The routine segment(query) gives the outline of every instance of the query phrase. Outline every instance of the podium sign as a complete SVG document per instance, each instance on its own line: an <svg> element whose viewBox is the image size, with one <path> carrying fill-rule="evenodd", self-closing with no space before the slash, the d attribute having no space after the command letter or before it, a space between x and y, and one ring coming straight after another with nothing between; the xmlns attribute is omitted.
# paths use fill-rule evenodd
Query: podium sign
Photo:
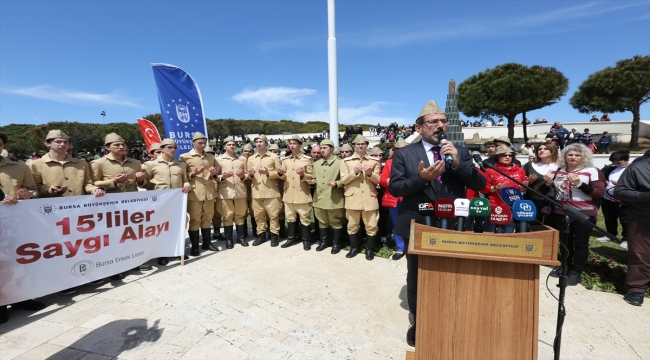
<svg viewBox="0 0 650 360"><path fill-rule="evenodd" d="M503 234L458 232L429 227L412 222L408 253L418 255L418 290L416 322L417 326L415 353L407 352L407 359L537 359L539 291L539 265L557 265L558 231L545 226L533 226L532 232L525 233Z"/></svg>

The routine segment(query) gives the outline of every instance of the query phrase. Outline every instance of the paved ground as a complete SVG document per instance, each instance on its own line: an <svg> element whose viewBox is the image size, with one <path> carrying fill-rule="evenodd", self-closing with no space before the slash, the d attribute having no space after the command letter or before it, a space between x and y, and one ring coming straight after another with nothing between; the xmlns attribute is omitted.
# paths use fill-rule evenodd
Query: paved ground
<svg viewBox="0 0 650 360"><path fill-rule="evenodd" d="M361 255L351 260L345 258L344 252L334 256L327 252L303 251L300 245L289 249L271 248L267 243L259 247L241 247L192 259L183 267L175 265L140 273L133 272L121 283L104 284L98 287L85 286L73 297L53 295L40 299L50 306L37 313L9 310L10 321L0 326L0 359L204 359L309 359L403 359L408 348L404 340L408 323L405 295L405 259L396 262L379 258L369 262ZM564 329L562 359L650 359L650 302L641 308L627 305L619 295L589 291L578 285L567 290L567 317ZM541 283L539 346L539 359L551 359L557 305ZM544 279L549 270L542 266Z"/></svg>

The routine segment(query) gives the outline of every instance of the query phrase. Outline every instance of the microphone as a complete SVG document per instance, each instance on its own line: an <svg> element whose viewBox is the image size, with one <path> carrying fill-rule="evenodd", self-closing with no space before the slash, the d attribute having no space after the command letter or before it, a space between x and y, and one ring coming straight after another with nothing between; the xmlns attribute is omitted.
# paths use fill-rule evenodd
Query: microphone
<svg viewBox="0 0 650 360"><path fill-rule="evenodd" d="M484 225L485 219L489 216L491 207L488 200L484 198L474 198L470 200L469 211L469 215L474 218L474 225L473 229L475 233L483 233L484 229Z"/></svg>
<svg viewBox="0 0 650 360"><path fill-rule="evenodd" d="M472 153L472 157L474 161L478 164L480 169L483 171L485 171L485 166L484 166L482 158L479 152L477 151L473 151Z"/></svg>
<svg viewBox="0 0 650 360"><path fill-rule="evenodd" d="M509 207L505 206L496 206L490 210L489 223L496 225L495 230L496 233L504 233L505 229L504 228L505 225L509 225L512 221L512 213Z"/></svg>
<svg viewBox="0 0 650 360"><path fill-rule="evenodd" d="M445 143L449 142L449 141L445 132L444 131L440 131L438 134L438 138L440 143L444 145ZM443 155L444 157L444 161L449 164L450 163L454 160L453 159L451 155Z"/></svg>
<svg viewBox="0 0 650 360"><path fill-rule="evenodd" d="M456 231L464 232L464 222L465 218L469 216L469 199L460 198L455 200L454 201L454 214L456 217Z"/></svg>
<svg viewBox="0 0 650 360"><path fill-rule="evenodd" d="M450 199L441 198L436 200L435 205L435 214L440 220L442 229L448 229L448 219L454 217L454 202Z"/></svg>
<svg viewBox="0 0 650 360"><path fill-rule="evenodd" d="M513 217L518 223L518 232L529 232L529 227L530 221L534 221L536 217L536 208L533 202L529 200L519 200L514 202L513 207Z"/></svg>
<svg viewBox="0 0 650 360"><path fill-rule="evenodd" d="M424 217L425 223L426 226L433 227L433 220L432 216L436 213L434 211L434 206L432 202L426 202L424 203L419 203L418 206L418 210L420 214Z"/></svg>
<svg viewBox="0 0 650 360"><path fill-rule="evenodd" d="M512 207L515 202L518 201L522 200L522 194L520 190L516 188L512 187L505 187L507 188L502 188L500 191L500 196L503 201L510 207Z"/></svg>

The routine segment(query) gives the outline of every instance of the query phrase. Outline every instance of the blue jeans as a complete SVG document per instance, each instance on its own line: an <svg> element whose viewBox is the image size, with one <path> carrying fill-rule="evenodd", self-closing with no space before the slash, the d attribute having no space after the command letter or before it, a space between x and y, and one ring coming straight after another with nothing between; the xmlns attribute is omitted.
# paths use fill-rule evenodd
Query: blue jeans
<svg viewBox="0 0 650 360"><path fill-rule="evenodd" d="M504 233L513 233L515 229L515 223L513 222L512 222L504 227L505 228ZM485 230L487 232L494 232L496 227L494 224L488 223Z"/></svg>
<svg viewBox="0 0 650 360"><path fill-rule="evenodd" d="M398 215L398 211L401 204L402 203L398 201L398 203L396 207L390 207L388 208L391 220L393 224L393 228L395 224L396 224ZM393 233L395 242L396 244L396 252L404 253L404 248L405 246L403 238L395 233Z"/></svg>

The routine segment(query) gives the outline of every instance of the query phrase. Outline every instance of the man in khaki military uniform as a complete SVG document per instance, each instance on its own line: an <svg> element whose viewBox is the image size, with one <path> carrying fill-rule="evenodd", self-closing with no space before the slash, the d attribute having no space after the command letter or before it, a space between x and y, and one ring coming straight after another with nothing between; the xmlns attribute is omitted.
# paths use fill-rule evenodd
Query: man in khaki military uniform
<svg viewBox="0 0 650 360"><path fill-rule="evenodd" d="M285 224L286 220L284 202L281 202L281 207L278 218L280 228L279 235L280 238L286 238L286 228ZM269 151L279 156L280 160L280 164L286 157L282 154L284 154L276 143L268 145L268 149ZM278 187L280 191L280 197L282 198L284 194L284 180L278 178ZM270 235L270 224L267 216L267 239Z"/></svg>
<svg viewBox="0 0 650 360"><path fill-rule="evenodd" d="M301 152L302 148L302 141L298 135L293 135L288 144L291 151L290 156L284 159L281 167L277 169L281 180L284 180L284 193L282 198L285 208L285 215L288 225L287 229L288 234L287 241L282 245L282 249L290 246L298 241L298 217L302 226L300 234L303 242L303 249L307 251L311 249L311 245L309 240L311 220L311 207L312 198L308 181L312 179L313 167L313 160Z"/></svg>
<svg viewBox="0 0 650 360"><path fill-rule="evenodd" d="M188 234L192 243L199 243L199 228L203 239L202 250L219 251L211 242L211 222L213 218L217 193L216 187L219 169L219 165L214 156L204 152L207 145L207 137L199 132L194 132L192 141L194 148L188 152L180 155L179 160L186 164L186 168L187 176L192 187L193 191L188 194L188 203L187 207L190 218ZM199 255L198 245L196 251L193 249L190 255L195 256Z"/></svg>
<svg viewBox="0 0 650 360"><path fill-rule="evenodd" d="M354 153L354 150L351 145L347 144L345 144L341 146L340 151L340 155L341 159L344 159L350 156Z"/></svg>
<svg viewBox="0 0 650 360"><path fill-rule="evenodd" d="M254 139L258 152L248 158L247 166L249 174L252 178L252 205L257 227L258 235L252 246L258 246L265 242L265 238L266 224L265 220L267 216L270 218L271 240L271 247L279 246L279 225L278 218L281 205L280 194L278 186L278 180L279 176L277 171L281 166L279 156L267 151L268 141L266 135L260 135Z"/></svg>
<svg viewBox="0 0 650 360"><path fill-rule="evenodd" d="M225 240L225 237L221 234L220 230L222 225L222 216L219 212L218 205L219 202L217 197L215 200L214 213L212 220L212 225L214 230L213 234L212 239ZM218 160L218 156L214 150L211 146L206 146L205 152L214 156Z"/></svg>
<svg viewBox="0 0 650 360"><path fill-rule="evenodd" d="M247 190L247 202L248 216L250 216L251 224L251 230L254 237L257 237L257 224L255 220L252 205L252 187L251 189L252 181L250 174L245 182ZM242 147L242 156L241 156L248 166L248 160L254 153L254 148L249 142ZM247 232L246 236L248 236L248 226L245 227Z"/></svg>
<svg viewBox="0 0 650 360"><path fill-rule="evenodd" d="M150 146L149 153L149 158L151 159L143 164L143 168L149 163L152 161L156 160L161 153L162 153L161 144L159 143L154 143Z"/></svg>
<svg viewBox="0 0 650 360"><path fill-rule="evenodd" d="M247 190L245 181L248 179L248 172L246 166L246 160L236 155L236 144L234 138L229 137L225 139L223 144L225 153L217 158L220 168L220 174L218 178L218 205L219 211L224 217L224 230L226 241L226 247L231 250L234 246L233 231L233 220L236 227L236 242L245 247L248 246L245 236L245 219L247 208Z"/></svg>
<svg viewBox="0 0 650 360"><path fill-rule="evenodd" d="M102 188L108 193L128 192L137 191L137 187L146 185L147 182L146 173L142 171L141 163L137 160L127 157L126 154L128 149L124 139L114 133L105 136L105 148L110 152L105 156L90 163L91 167L94 186Z"/></svg>
<svg viewBox="0 0 650 360"><path fill-rule="evenodd" d="M11 211L6 209L6 205L17 205L20 198L22 200L36 197L38 192L29 167L24 163L12 161L6 157L4 147L8 140L6 135L0 133L0 189L5 195L0 204L0 211ZM32 300L27 300L17 303L9 304L13 310L23 309L29 311L39 311L45 308L45 304ZM0 324L7 322L9 318L7 312L8 305L0 306Z"/></svg>
<svg viewBox="0 0 650 360"><path fill-rule="evenodd" d="M182 188L182 192L187 193L193 190L189 182L186 171L186 164L175 159L175 154L177 150L177 143L172 139L166 138L161 143L162 153L156 159L149 162L145 168L145 171L149 180L149 184L148 188L151 190L157 190L178 188ZM158 258L158 265L167 265L169 260L166 258ZM198 240L192 244L192 252L197 254L198 250Z"/></svg>
<svg viewBox="0 0 650 360"><path fill-rule="evenodd" d="M357 233L359 229L360 219L364 223L367 233L366 260L374 260L374 245L378 228L379 207L376 187L380 179L380 165L377 161L370 159L366 153L369 142L363 135L358 135L353 142L356 152L352 155L342 160L340 171L341 181L345 186L345 199L346 217L348 221L348 233L350 238L351 250L345 257L352 258L358 254L359 248Z"/></svg>
<svg viewBox="0 0 650 360"><path fill-rule="evenodd" d="M320 233L319 244L316 251L323 251L329 244L328 229L331 226L333 230L333 246L331 252L333 255L339 253L341 249L341 244L343 220L345 216L345 210L343 184L340 180L340 176L341 160L333 154L334 144L332 140L328 139L324 139L320 144L322 158L314 162L313 169L313 180L310 182L315 184L316 188L314 193L313 204L315 216L318 220Z"/></svg>
<svg viewBox="0 0 650 360"><path fill-rule="evenodd" d="M70 147L70 139L65 133L60 130L51 130L47 135L44 144L49 148L49 152L39 159L31 161L29 166L41 197L78 196L88 193L98 197L105 195L105 190L94 185L91 177L91 173L88 164L84 161L73 158L66 153Z"/></svg>

